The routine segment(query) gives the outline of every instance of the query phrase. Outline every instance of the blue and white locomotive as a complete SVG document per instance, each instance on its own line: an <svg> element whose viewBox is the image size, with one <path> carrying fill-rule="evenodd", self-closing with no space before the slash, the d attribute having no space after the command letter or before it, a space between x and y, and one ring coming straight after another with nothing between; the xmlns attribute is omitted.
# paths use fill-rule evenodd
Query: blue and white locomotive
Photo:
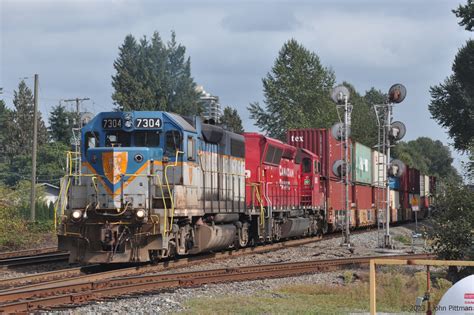
<svg viewBox="0 0 474 315"><path fill-rule="evenodd" d="M182 255L222 249L231 246L245 246L249 240L249 228L252 218L245 210L245 145L243 136L225 130L217 126L203 123L199 118L187 119L172 113L153 111L135 112L110 112L100 113L81 130L80 171L70 175L67 191L67 207L64 213L58 235L59 249L71 252L70 262L93 263L126 262L145 262L178 254Z"/></svg>

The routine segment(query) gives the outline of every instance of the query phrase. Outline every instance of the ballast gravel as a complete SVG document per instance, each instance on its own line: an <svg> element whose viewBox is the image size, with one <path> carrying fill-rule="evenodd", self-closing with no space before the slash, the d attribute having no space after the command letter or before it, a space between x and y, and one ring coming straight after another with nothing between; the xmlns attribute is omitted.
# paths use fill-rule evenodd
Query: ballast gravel
<svg viewBox="0 0 474 315"><path fill-rule="evenodd" d="M132 296L123 296L119 298L96 302L80 307L57 311L63 314L126 314L130 313L137 314L155 314L172 313L184 311L186 302L192 299L204 297L209 298L231 295L248 296L290 285L301 284L343 284L343 279L342 275L344 271L340 270L331 272L283 278L207 285L194 288L184 288L144 295ZM211 262L203 262L197 265L181 268L180 271L193 271L262 264L354 257L385 254L376 247L384 232L376 229L367 233L351 235L352 248L340 247L341 238L332 238L296 247L282 249L266 253L247 255L228 259L218 260ZM390 228L396 250L388 253L401 254L414 251L420 253L425 251L423 241L417 241L415 246L404 244L397 240L404 238L410 240L414 224ZM171 270L164 273L177 271Z"/></svg>

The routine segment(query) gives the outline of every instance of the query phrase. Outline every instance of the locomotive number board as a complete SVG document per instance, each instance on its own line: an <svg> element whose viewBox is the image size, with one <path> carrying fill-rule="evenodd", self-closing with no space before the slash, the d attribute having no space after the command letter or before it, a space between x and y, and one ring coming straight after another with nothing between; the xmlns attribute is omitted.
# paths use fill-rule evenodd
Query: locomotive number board
<svg viewBox="0 0 474 315"><path fill-rule="evenodd" d="M120 118L104 118L102 121L102 125L103 129L118 129L122 128L122 119Z"/></svg>
<svg viewBox="0 0 474 315"><path fill-rule="evenodd" d="M150 128L148 129L157 128L161 128L162 124L162 122L160 118L139 118L135 119L135 128Z"/></svg>

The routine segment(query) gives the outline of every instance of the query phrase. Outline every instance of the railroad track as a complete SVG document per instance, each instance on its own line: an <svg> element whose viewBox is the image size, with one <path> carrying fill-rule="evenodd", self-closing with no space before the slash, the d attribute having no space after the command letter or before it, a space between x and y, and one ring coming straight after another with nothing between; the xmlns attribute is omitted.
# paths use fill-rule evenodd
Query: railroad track
<svg viewBox="0 0 474 315"><path fill-rule="evenodd" d="M309 244L322 239L319 236L302 239L292 240L277 243L226 251L214 253L201 254L193 256L189 256L173 260L166 260L155 265L141 265L125 268L121 264L114 270L114 264L104 266L98 265L93 265L82 267L77 267L41 273L33 274L17 278L0 280L0 293L10 288L18 288L26 285L31 286L39 284L44 285L54 281L70 281L76 278L90 276L92 280L105 279L118 276L127 276L132 274L162 271L169 269L185 267L201 263L205 261L223 259L258 253L263 253L275 250ZM102 271L107 267L113 270Z"/></svg>
<svg viewBox="0 0 474 315"><path fill-rule="evenodd" d="M47 247L45 248L33 249L17 251L4 252L0 253L0 260L3 260L11 258L15 258L31 256L45 254L56 252L57 252L57 247Z"/></svg>
<svg viewBox="0 0 474 315"><path fill-rule="evenodd" d="M69 253L65 252L58 251L56 250L55 252L36 254L28 256L20 256L2 259L0 261L0 268L4 268L17 267L29 265L42 263L59 262L68 261Z"/></svg>
<svg viewBox="0 0 474 315"><path fill-rule="evenodd" d="M124 277L117 276L110 279L100 279L87 277L73 283L63 281L52 283L42 287L26 287L19 289L0 292L0 312L10 313L15 312L27 312L55 307L82 304L97 300L125 295L131 295L154 292L166 289L173 289L183 287L191 287L205 284L238 281L243 281L294 276L317 272L334 270L338 268L366 264L373 258L386 258L388 255L380 256L336 259L261 265L231 268L215 269L200 271L165 274L131 275ZM407 259L424 259L432 256L428 254L417 254L415 255L391 255L390 258Z"/></svg>

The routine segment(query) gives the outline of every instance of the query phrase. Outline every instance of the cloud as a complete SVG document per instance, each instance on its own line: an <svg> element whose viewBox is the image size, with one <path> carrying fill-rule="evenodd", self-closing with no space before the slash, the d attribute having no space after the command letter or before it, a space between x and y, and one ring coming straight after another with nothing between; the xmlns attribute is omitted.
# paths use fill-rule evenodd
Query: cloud
<svg viewBox="0 0 474 315"><path fill-rule="evenodd" d="M285 32L294 31L300 28L302 24L295 16L289 7L276 4L272 5L268 4L256 4L254 5L244 5L244 8L240 8L235 10L223 18L221 24L223 28L231 32L239 33L262 32Z"/></svg>

